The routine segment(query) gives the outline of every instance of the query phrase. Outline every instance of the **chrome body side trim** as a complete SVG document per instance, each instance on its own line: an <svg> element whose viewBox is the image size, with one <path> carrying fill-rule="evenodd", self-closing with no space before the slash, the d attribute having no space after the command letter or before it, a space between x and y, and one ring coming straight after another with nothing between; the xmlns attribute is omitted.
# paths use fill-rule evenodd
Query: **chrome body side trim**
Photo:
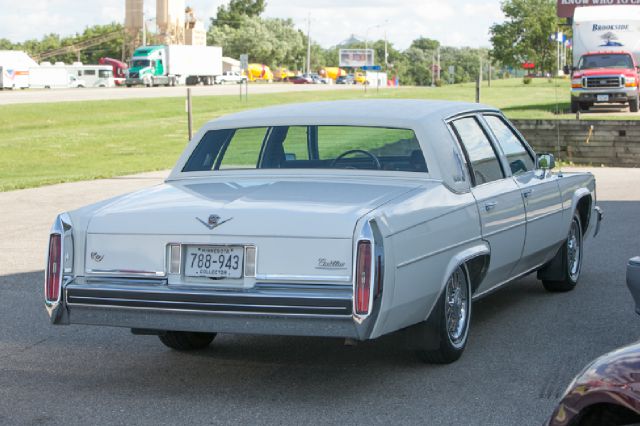
<svg viewBox="0 0 640 426"><path fill-rule="evenodd" d="M256 280L271 281L285 281L298 282L302 281L315 282L325 282L329 281L344 282L349 286L351 286L352 277L348 276L331 276L309 275L299 275L277 274L256 274Z"/></svg>
<svg viewBox="0 0 640 426"><path fill-rule="evenodd" d="M108 269L88 269L85 271L89 274L95 275L112 276L116 277L120 276L143 277L164 277L166 274L162 271L154 271L132 270Z"/></svg>
<svg viewBox="0 0 640 426"><path fill-rule="evenodd" d="M456 248L476 241L480 241L482 239L478 236L443 248L417 257L400 263L396 267L398 269L409 265L427 258L433 256L437 255L442 253Z"/></svg>

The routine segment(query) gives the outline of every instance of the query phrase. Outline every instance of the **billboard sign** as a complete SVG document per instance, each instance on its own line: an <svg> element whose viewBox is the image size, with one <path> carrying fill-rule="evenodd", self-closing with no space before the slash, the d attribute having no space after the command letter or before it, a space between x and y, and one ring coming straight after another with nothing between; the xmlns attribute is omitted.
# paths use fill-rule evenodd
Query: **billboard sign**
<svg viewBox="0 0 640 426"><path fill-rule="evenodd" d="M339 67L355 67L374 66L374 53L373 49L339 49Z"/></svg>
<svg viewBox="0 0 640 426"><path fill-rule="evenodd" d="M633 0L605 0L607 1L599 0L557 0L557 16L563 18L572 18L577 7L590 6L600 6L623 5L637 4L637 2Z"/></svg>

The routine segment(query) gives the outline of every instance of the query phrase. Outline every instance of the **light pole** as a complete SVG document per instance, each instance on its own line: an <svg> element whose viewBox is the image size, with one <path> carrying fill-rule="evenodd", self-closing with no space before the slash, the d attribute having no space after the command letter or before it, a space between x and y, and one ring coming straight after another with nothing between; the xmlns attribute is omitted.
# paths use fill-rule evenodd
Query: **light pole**
<svg viewBox="0 0 640 426"><path fill-rule="evenodd" d="M308 21L307 36L308 40L307 47L306 70L306 74L310 76L311 49L310 29L311 25L310 12L308 15Z"/></svg>
<svg viewBox="0 0 640 426"><path fill-rule="evenodd" d="M368 41L369 31L372 29L376 28L380 28L382 26L379 24L375 25L374 25L367 28L365 36L365 53L368 63ZM386 46L386 42L385 45ZM386 51L386 47L385 48Z"/></svg>

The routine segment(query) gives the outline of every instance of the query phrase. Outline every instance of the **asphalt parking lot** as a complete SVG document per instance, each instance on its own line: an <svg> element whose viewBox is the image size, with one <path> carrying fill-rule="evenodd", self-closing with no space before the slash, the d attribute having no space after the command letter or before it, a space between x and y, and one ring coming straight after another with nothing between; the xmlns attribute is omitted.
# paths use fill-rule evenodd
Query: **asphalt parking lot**
<svg viewBox="0 0 640 426"><path fill-rule="evenodd" d="M469 346L459 362L446 366L423 365L404 345L400 334L348 347L337 339L228 335L220 335L208 350L186 354L169 351L154 336L133 336L125 329L50 325L42 303L43 260L48 229L56 213L121 193L161 182L164 172L0 193L0 226L4 237L0 249L0 424L370 424L414 424L541 425L573 376L592 358L639 338L640 322L624 282L626 259L640 253L640 169L592 169L598 180L598 199L606 214L599 237L587 241L582 276L578 287L572 293L548 294L534 276L526 277L474 304Z"/></svg>

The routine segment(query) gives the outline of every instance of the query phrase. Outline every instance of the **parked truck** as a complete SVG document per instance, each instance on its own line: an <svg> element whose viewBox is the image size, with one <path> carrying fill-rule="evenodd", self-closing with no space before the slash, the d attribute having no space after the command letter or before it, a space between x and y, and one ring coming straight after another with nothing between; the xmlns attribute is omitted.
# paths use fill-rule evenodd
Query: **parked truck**
<svg viewBox="0 0 640 426"><path fill-rule="evenodd" d="M173 86L181 84L193 85L201 83L205 85L213 85L216 77L222 74L222 47L208 46L176 45L158 45L156 46L143 46L136 49L132 57L125 84L129 87L142 84L148 87L161 85L168 86Z"/></svg>
<svg viewBox="0 0 640 426"><path fill-rule="evenodd" d="M577 7L575 11L573 22L573 67L571 73L571 112L586 110L597 103L611 103L628 104L631 112L638 112L639 104L638 75L638 55L640 55L640 5L615 5L607 6Z"/></svg>
<svg viewBox="0 0 640 426"><path fill-rule="evenodd" d="M39 65L23 51L4 50L0 50L0 89L24 89L29 87L29 69Z"/></svg>
<svg viewBox="0 0 640 426"><path fill-rule="evenodd" d="M45 65L29 68L29 88L34 89L57 89L75 87L80 87L77 83L78 80L74 79L72 80L70 75L66 68L64 67Z"/></svg>
<svg viewBox="0 0 640 426"><path fill-rule="evenodd" d="M270 68L267 65L255 63L252 63L248 65L247 75L250 82L254 82L259 81L271 83L274 79L274 75Z"/></svg>
<svg viewBox="0 0 640 426"><path fill-rule="evenodd" d="M115 59L107 57L103 57L98 60L99 65L108 65L112 67L112 72L114 79L115 85L123 85L125 82L128 65L125 63Z"/></svg>
<svg viewBox="0 0 640 426"><path fill-rule="evenodd" d="M104 88L115 87L115 80L113 76L113 67L110 65L86 65L80 62L74 62L73 64L66 66L67 71L73 76L84 81L85 83L85 87L95 87Z"/></svg>

